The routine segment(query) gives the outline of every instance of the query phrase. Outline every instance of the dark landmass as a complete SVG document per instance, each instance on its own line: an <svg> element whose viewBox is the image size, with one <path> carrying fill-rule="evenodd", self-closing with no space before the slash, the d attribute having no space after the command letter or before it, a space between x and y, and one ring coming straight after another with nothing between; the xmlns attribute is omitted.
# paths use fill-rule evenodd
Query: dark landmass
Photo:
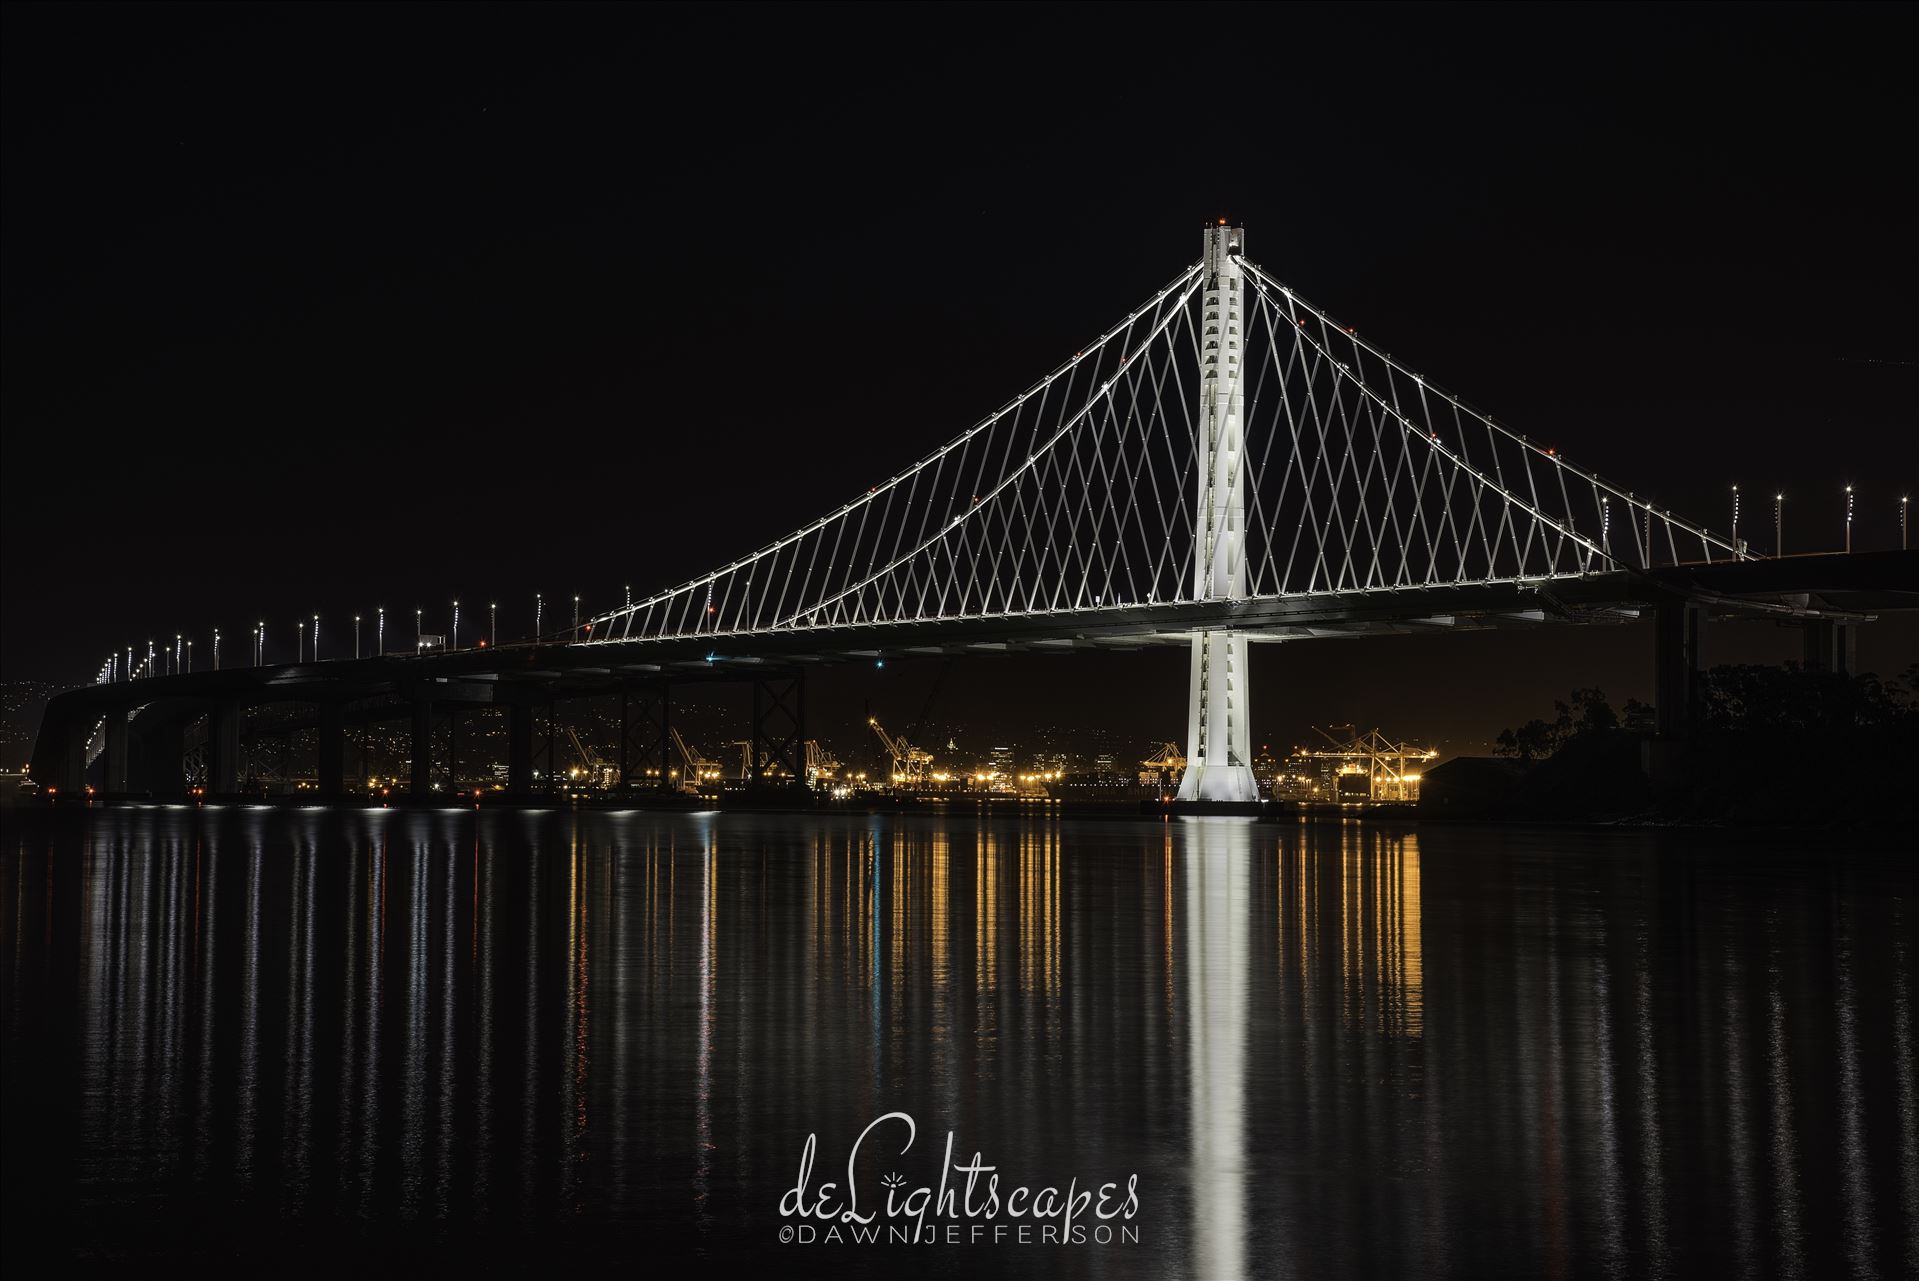
<svg viewBox="0 0 1919 1281"><path fill-rule="evenodd" d="M1623 724L1598 690L1577 690L1551 722L1539 720L1502 732L1496 757L1458 757L1426 772L1419 808L1421 818L1498 819L1530 821L1718 823L1732 825L1898 826L1919 821L1919 664L1894 683L1873 676L1808 671L1792 666L1719 666L1705 675L1695 733L1679 739L1660 739L1644 726L1649 710L1629 702Z"/></svg>

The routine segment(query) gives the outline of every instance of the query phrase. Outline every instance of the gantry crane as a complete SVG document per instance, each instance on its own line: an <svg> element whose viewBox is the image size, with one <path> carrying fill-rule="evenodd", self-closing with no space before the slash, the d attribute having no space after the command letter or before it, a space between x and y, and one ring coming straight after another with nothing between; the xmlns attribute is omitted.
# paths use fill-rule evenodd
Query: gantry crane
<svg viewBox="0 0 1919 1281"><path fill-rule="evenodd" d="M675 725L669 732L683 763L680 782L681 790L697 793L703 783L718 779L720 774L719 765L703 757L693 748L688 745Z"/></svg>
<svg viewBox="0 0 1919 1281"><path fill-rule="evenodd" d="M616 769L583 744L574 727L569 725L566 731L572 747L581 760L583 773L589 782L600 785L605 785L613 781L611 776L616 773Z"/></svg>
<svg viewBox="0 0 1919 1281"><path fill-rule="evenodd" d="M1188 762L1178 742L1166 741L1156 752L1142 760L1138 776L1141 786L1164 789L1178 786Z"/></svg>
<svg viewBox="0 0 1919 1281"><path fill-rule="evenodd" d="M805 780L810 788L833 784L842 764L815 740L809 739L804 741L805 763Z"/></svg>
<svg viewBox="0 0 1919 1281"><path fill-rule="evenodd" d="M916 787L925 783L933 758L929 752L913 746L906 739L892 737L875 718L869 717L869 723L891 760L891 778L895 785Z"/></svg>
<svg viewBox="0 0 1919 1281"><path fill-rule="evenodd" d="M1313 727L1329 744L1328 748L1297 748L1290 759L1296 773L1309 778L1322 771L1331 771L1327 799L1405 802L1417 800L1424 765L1437 757L1437 749L1393 741L1376 728L1362 733L1351 725L1337 725L1327 728Z"/></svg>

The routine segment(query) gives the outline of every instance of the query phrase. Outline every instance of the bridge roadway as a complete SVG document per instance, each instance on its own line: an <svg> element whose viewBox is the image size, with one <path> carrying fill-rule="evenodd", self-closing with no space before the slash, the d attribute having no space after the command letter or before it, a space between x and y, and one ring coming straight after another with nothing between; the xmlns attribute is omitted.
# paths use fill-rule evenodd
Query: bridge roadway
<svg viewBox="0 0 1919 1281"><path fill-rule="evenodd" d="M534 713L563 699L617 695L621 704L620 778L633 782L667 777L671 686L716 681L750 682L754 688L754 759L798 778L803 764L805 670L814 665L933 655L1128 649L1188 641L1193 630L1231 627L1258 641L1567 624L1618 624L1652 614L1659 738L1684 739L1692 727L1702 627L1710 617L1767 617L1804 627L1806 662L1824 670L1850 670L1854 627L1886 611L1919 609L1919 551L1793 557L1597 574L1537 581L1079 610L1006 617L581 644L557 638L484 648L205 671L76 688L50 700L36 743L31 776L57 795L84 796L89 779L88 742L104 720L104 741L94 773L100 795L183 796L188 733L205 718L207 794L237 795L246 708L275 703L306 704L310 715L281 720L262 734L309 726L320 731L319 782L322 795L344 794L346 727L391 721L410 722L413 739L411 793L431 796L433 718L494 706L508 711L508 792L534 795ZM546 758L553 761L549 713Z"/></svg>

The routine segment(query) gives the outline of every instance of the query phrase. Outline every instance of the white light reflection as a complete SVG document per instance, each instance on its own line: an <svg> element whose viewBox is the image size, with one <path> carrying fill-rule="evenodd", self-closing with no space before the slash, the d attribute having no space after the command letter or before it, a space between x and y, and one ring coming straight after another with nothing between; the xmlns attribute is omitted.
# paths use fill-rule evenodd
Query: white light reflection
<svg viewBox="0 0 1919 1281"><path fill-rule="evenodd" d="M1225 1281L1246 1275L1246 1054L1248 994L1251 828L1244 819L1190 818L1181 821L1184 844L1184 949L1187 967L1195 1253L1193 1275Z"/></svg>

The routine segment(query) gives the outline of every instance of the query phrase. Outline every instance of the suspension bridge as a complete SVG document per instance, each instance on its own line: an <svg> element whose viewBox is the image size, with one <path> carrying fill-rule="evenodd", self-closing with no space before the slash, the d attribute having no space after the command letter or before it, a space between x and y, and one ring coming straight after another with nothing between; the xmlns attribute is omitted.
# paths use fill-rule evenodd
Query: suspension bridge
<svg viewBox="0 0 1919 1281"><path fill-rule="evenodd" d="M615 694L620 699L619 781L636 790L667 777L673 685L722 679L754 684L753 766L769 779L801 777L805 671L820 664L908 656L1178 645L1191 651L1184 802L1234 805L1253 801L1249 645L1298 639L1653 619L1659 739L1677 744L1690 733L1704 624L1713 616L1769 617L1804 627L1809 664L1846 669L1854 627L1878 610L1919 606L1908 552L1770 559L1602 476L1470 405L1301 296L1249 257L1242 227L1205 227L1201 257L1049 373L914 463L806 524L721 567L529 643L131 678L117 672L51 701L34 754L33 777L49 787L119 794L176 795L196 777L209 795L234 793L247 709L269 703L299 704L319 738L320 791L344 795L346 729L392 719L412 726L412 791L431 793L435 719L493 707L507 711L509 791L533 795L542 707L550 779L555 701Z"/></svg>

